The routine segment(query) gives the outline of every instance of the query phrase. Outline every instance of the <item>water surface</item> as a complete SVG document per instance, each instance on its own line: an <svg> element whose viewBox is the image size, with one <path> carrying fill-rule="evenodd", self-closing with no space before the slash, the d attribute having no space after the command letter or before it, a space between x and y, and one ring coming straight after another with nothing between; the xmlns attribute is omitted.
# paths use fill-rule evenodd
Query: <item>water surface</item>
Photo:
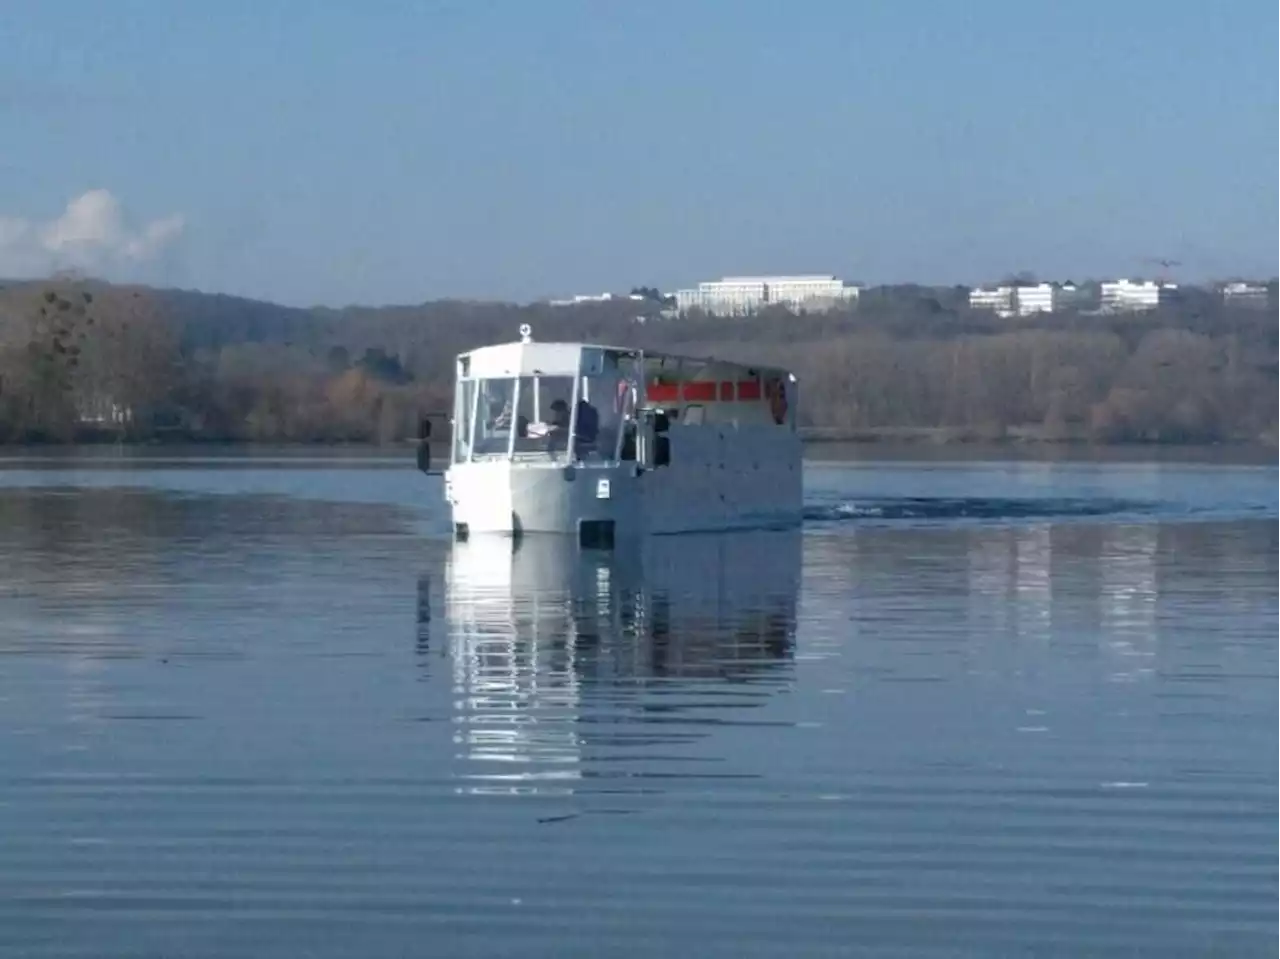
<svg viewBox="0 0 1280 959"><path fill-rule="evenodd" d="M811 465L803 531L657 539L642 550L583 554L555 541L449 543L438 488L397 459L124 457L14 457L0 463L0 953L25 956L1120 955L1274 955L1277 941L1277 515L1275 467L1124 464L871 462Z"/></svg>

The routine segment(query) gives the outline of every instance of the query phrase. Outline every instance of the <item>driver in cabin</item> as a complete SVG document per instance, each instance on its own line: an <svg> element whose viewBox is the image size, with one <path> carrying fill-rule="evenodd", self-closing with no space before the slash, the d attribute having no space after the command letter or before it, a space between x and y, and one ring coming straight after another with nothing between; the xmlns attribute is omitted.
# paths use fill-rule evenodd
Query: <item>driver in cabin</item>
<svg viewBox="0 0 1280 959"><path fill-rule="evenodd" d="M510 400L500 404L495 398L490 405L490 425L492 429L501 430L510 428L511 408Z"/></svg>
<svg viewBox="0 0 1280 959"><path fill-rule="evenodd" d="M499 431L509 431L512 425L513 413L511 402L508 398L494 417L492 423L492 428ZM528 419L521 415L515 418L516 434L518 438L525 438L527 435ZM497 406L496 402L492 405Z"/></svg>
<svg viewBox="0 0 1280 959"><path fill-rule="evenodd" d="M569 410L566 402L562 399L556 399L551 403L550 408L551 413L546 434L549 448L554 449L567 447L567 439L570 422Z"/></svg>
<svg viewBox="0 0 1280 959"><path fill-rule="evenodd" d="M599 427L599 416L595 408L585 400L579 400L577 406L577 416L575 448L585 445L593 445L597 439ZM570 420L568 404L562 399L556 399L551 405L551 418L549 436L553 446L563 447L567 442Z"/></svg>

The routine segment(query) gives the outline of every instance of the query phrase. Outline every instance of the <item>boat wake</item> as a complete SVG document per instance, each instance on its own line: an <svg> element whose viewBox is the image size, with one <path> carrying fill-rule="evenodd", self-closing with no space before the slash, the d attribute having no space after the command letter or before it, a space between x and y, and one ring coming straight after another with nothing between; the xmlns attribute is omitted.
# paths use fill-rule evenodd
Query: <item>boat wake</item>
<svg viewBox="0 0 1280 959"><path fill-rule="evenodd" d="M1081 498L923 497L861 497L856 500L807 504L803 513L806 524L827 524L854 521L922 521L1059 519L1150 515L1156 504L1116 499Z"/></svg>

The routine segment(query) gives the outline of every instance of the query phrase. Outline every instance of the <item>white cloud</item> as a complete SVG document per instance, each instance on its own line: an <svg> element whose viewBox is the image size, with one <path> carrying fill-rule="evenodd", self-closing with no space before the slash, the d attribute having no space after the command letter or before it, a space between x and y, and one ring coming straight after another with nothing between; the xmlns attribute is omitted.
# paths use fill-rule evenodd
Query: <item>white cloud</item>
<svg viewBox="0 0 1280 959"><path fill-rule="evenodd" d="M46 275L56 270L74 268L107 275L154 259L180 238L185 225L182 215L172 215L148 222L135 229L131 225L118 199L105 189L92 189L71 200L61 215L50 221L37 222L17 217L0 215L0 276L21 277Z"/></svg>
<svg viewBox="0 0 1280 959"><path fill-rule="evenodd" d="M174 214L148 223L139 234L131 238L124 246L124 254L132 260L148 260L153 258L179 238L185 226L184 218L180 215Z"/></svg>

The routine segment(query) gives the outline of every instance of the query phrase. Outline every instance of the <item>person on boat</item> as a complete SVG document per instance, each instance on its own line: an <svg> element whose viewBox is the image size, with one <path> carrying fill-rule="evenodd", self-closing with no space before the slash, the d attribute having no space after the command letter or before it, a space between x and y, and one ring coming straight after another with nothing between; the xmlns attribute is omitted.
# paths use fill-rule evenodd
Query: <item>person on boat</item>
<svg viewBox="0 0 1280 959"><path fill-rule="evenodd" d="M595 408L584 399L579 399L577 406L577 421L574 447L576 453L580 453L586 448L594 448L599 432L599 415ZM567 445L570 422L569 405L562 399L556 399L551 405L551 420L548 434L552 449L564 449Z"/></svg>
<svg viewBox="0 0 1280 959"><path fill-rule="evenodd" d="M567 403L562 399L555 399L550 406L550 415L546 432L549 448L554 449L564 449L567 445L568 434L570 423L570 417Z"/></svg>
<svg viewBox="0 0 1280 959"><path fill-rule="evenodd" d="M551 418L549 424L553 430L562 430L567 431L570 423L570 418L568 406L565 400L561 399L556 399L550 404Z"/></svg>
<svg viewBox="0 0 1280 959"><path fill-rule="evenodd" d="M598 439L599 427L599 414L595 407L584 399L579 399L577 406L576 440L581 444L594 445Z"/></svg>
<svg viewBox="0 0 1280 959"><path fill-rule="evenodd" d="M512 425L513 413L511 401L508 399L493 418L492 429L499 431L509 431ZM527 437L528 421L525 416L521 415L515 418L516 434L519 439Z"/></svg>

